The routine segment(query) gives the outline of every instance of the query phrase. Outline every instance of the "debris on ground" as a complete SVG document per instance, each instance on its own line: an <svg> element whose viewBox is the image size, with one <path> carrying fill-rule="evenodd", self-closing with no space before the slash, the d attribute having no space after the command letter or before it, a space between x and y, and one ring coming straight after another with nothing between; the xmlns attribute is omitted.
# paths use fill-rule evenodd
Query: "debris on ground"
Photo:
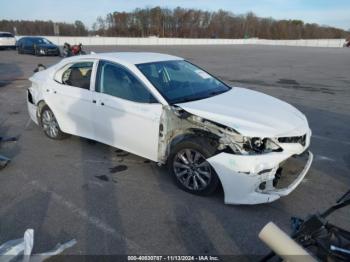
<svg viewBox="0 0 350 262"><path fill-rule="evenodd" d="M115 151L116 155L119 157L124 157L129 155L129 153L123 150L119 149L118 149L116 150Z"/></svg>
<svg viewBox="0 0 350 262"><path fill-rule="evenodd" d="M101 176L94 176L100 180L105 181L107 181L105 182L109 181L109 180L108 176L104 175L99 175Z"/></svg>
<svg viewBox="0 0 350 262"><path fill-rule="evenodd" d="M7 165L11 160L8 158L4 156L0 155L0 170L6 167Z"/></svg>
<svg viewBox="0 0 350 262"><path fill-rule="evenodd" d="M78 242L74 239L73 239L63 244L57 244L56 247L51 250L50 251L38 254L32 254L32 251L34 243L34 229L27 229L24 234L23 238L8 241L1 245L0 246L0 261L5 262L16 261L20 261L21 258L23 262L40 262L45 260L53 256L57 255L61 253L66 249L73 246Z"/></svg>
<svg viewBox="0 0 350 262"><path fill-rule="evenodd" d="M125 165L117 165L119 166L114 166L116 167L109 168L110 172L111 173L115 173L124 171L128 169L129 168Z"/></svg>
<svg viewBox="0 0 350 262"><path fill-rule="evenodd" d="M0 155L0 170L6 167L11 160L8 158L2 155ZM0 135L0 143L11 142L17 142L18 140L18 136L14 137L1 137Z"/></svg>
<svg viewBox="0 0 350 262"><path fill-rule="evenodd" d="M0 136L0 143L5 142L16 142L18 141L18 137L17 136L15 137L5 137L7 138L3 137Z"/></svg>

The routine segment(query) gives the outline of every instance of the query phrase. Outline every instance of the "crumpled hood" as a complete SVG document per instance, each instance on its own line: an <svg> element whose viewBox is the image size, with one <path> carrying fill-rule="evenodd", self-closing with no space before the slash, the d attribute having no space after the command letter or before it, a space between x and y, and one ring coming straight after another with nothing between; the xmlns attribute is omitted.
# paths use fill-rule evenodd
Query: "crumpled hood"
<svg viewBox="0 0 350 262"><path fill-rule="evenodd" d="M229 91L206 99L177 104L180 107L190 113L226 126L233 128L244 136L253 137L270 137L293 136L303 135L309 130L308 123L305 116L293 106L274 97L258 92L243 88L234 87Z"/></svg>

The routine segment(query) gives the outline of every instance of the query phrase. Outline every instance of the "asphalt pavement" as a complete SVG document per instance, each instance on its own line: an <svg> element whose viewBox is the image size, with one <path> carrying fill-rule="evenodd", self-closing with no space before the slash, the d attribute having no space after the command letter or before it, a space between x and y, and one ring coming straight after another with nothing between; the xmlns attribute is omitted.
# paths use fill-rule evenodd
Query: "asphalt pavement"
<svg viewBox="0 0 350 262"><path fill-rule="evenodd" d="M137 156L119 150L103 144L72 136L65 140L55 141L48 139L38 127L30 121L26 107L26 88L31 84L28 80L37 64L49 65L60 61L60 57L37 57L29 55L20 55L15 51L0 51L0 137L18 136L18 142L0 143L0 154L12 159L11 163L0 172L0 243L21 237L27 228L33 228L35 232L34 253L46 251L61 243L74 238L78 243L64 254L173 254L260 255L269 251L258 238L258 233L267 222L273 221L285 231L290 232L290 216L303 217L318 210L325 209L350 187L350 49L334 48L293 47L236 45L232 46L130 46L86 47L88 51L100 52L107 51L149 51L174 54L197 64L233 86L241 86L260 91L289 102L306 114L313 132L311 147L315 160L306 178L298 188L288 196L272 203L252 206L224 205L223 192L219 191L211 197L199 197L183 192L174 185L166 169ZM332 220L350 231L350 207L332 216Z"/></svg>

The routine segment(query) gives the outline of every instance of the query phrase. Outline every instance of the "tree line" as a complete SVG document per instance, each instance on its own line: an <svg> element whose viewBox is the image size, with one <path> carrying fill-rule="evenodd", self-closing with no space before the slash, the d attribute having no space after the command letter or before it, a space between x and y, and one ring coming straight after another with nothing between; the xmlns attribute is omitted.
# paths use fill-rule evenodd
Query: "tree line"
<svg viewBox="0 0 350 262"><path fill-rule="evenodd" d="M108 36L143 37L153 36L164 37L197 38L250 38L255 37L265 39L305 39L328 38L346 38L350 35L350 31L346 31L338 28L323 26L313 23L305 23L300 20L276 20L272 18L264 18L256 16L253 12L242 15L237 15L231 12L223 10L215 11L205 11L198 9L191 9L178 7L174 9L156 7L152 8L139 8L129 12L115 12L107 14L105 17L98 17L91 30L87 30L86 26L81 21L77 21L73 24L65 23L57 23L59 28L59 35L66 36L70 36L74 35L79 36L93 35ZM2 20L0 23L0 30L5 31L13 31L13 27L17 27L17 33L21 35L54 35L54 23L51 21L16 21Z"/></svg>
<svg viewBox="0 0 350 262"><path fill-rule="evenodd" d="M300 20L276 20L272 18L265 18L257 17L254 13L250 12L244 15L236 15L232 12L221 10L212 12L195 9L188 9L178 7L174 9L156 7L152 8L135 9L133 12L116 12L107 14L105 18L99 17L93 27L93 29L97 34L107 36L120 36L143 37L147 36L170 37L201 38L246 38L256 37L266 39L292 39L333 38L342 38L347 36L349 32L334 27L320 26L316 24L305 23Z"/></svg>
<svg viewBox="0 0 350 262"><path fill-rule="evenodd" d="M0 20L0 31L11 32L18 35L45 35L52 36L57 34L63 36L88 36L88 30L82 22L78 20L73 23L55 23L52 21L45 21L37 20L33 21L21 20ZM59 29L55 33L55 27Z"/></svg>

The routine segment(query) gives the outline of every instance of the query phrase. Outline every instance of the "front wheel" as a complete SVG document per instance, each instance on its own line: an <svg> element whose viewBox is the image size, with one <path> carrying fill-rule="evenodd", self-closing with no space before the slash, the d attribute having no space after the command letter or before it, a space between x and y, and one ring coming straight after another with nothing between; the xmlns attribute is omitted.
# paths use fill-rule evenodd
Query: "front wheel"
<svg viewBox="0 0 350 262"><path fill-rule="evenodd" d="M214 155L216 148L208 141L193 137L193 138L179 143L174 148L168 160L169 171L171 172L176 183L180 188L187 192L198 195L208 195L214 192L219 184L219 180L215 171L206 159Z"/></svg>
<svg viewBox="0 0 350 262"><path fill-rule="evenodd" d="M41 116L41 125L45 135L52 139L58 140L62 139L66 137L66 134L61 131L55 116L48 106L46 106L42 109Z"/></svg>

